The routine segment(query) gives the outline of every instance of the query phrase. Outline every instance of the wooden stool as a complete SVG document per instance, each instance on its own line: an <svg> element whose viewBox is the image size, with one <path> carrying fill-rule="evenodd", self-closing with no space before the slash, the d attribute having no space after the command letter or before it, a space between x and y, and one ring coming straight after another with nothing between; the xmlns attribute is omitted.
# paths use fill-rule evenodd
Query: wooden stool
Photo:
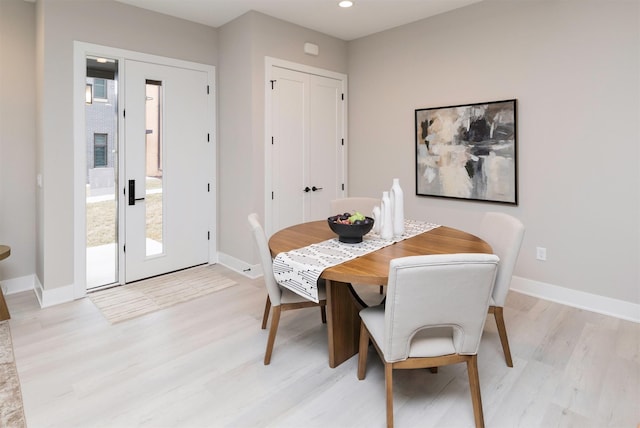
<svg viewBox="0 0 640 428"><path fill-rule="evenodd" d="M0 321L8 320L10 317L9 311L1 288L0 289ZM10 247L5 245L0 245L0 261L10 256Z"/></svg>

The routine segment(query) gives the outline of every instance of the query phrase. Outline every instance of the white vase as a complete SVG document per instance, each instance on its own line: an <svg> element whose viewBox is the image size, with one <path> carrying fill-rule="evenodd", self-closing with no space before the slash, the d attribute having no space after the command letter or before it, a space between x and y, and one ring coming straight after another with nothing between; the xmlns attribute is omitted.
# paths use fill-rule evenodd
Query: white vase
<svg viewBox="0 0 640 428"><path fill-rule="evenodd" d="M372 217L374 220L373 232L379 234L381 230L380 227L382 221L381 214L381 210L380 206L375 206L373 209L372 213Z"/></svg>
<svg viewBox="0 0 640 428"><path fill-rule="evenodd" d="M400 238L404 233L404 209L403 192L400 186L398 178L394 178L390 193L390 198L392 215L393 235L396 238Z"/></svg>
<svg viewBox="0 0 640 428"><path fill-rule="evenodd" d="M380 236L382 239L389 240L393 238L393 224L391 203L389 193L388 191L384 191L381 202L381 213L382 221L380 227Z"/></svg>

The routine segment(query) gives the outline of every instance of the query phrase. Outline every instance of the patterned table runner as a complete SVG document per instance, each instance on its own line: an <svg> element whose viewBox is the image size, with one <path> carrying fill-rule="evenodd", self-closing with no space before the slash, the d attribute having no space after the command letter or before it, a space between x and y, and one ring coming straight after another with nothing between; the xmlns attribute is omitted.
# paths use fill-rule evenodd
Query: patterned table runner
<svg viewBox="0 0 640 428"><path fill-rule="evenodd" d="M439 225L415 220L405 220L405 232L401 237L384 240L378 234L371 232L364 236L362 243L352 244L340 242L337 237L301 248L278 254L273 262L273 269L276 281L284 287L316 303L319 301L318 296L317 281L324 269L328 268L377 250L392 244L412 237L439 227Z"/></svg>

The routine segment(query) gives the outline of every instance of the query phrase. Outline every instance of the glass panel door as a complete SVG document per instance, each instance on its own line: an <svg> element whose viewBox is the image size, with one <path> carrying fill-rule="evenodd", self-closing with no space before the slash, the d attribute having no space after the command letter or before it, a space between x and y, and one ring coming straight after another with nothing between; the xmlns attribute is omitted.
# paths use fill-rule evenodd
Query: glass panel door
<svg viewBox="0 0 640 428"><path fill-rule="evenodd" d="M87 291L118 282L118 230L117 165L118 160L117 156L118 126L117 118L118 98L117 88L118 66L117 60L105 58L87 57L86 91L85 104L86 166L86 256L87 264L86 271Z"/></svg>
<svg viewBox="0 0 640 428"><path fill-rule="evenodd" d="M126 159L123 177L126 177L124 211L125 219L122 223L126 245L124 253L126 283L208 262L209 236L208 226L209 196L208 165L212 157L209 144L207 73L196 70L130 60L125 60L126 78L123 83L125 107L123 155Z"/></svg>

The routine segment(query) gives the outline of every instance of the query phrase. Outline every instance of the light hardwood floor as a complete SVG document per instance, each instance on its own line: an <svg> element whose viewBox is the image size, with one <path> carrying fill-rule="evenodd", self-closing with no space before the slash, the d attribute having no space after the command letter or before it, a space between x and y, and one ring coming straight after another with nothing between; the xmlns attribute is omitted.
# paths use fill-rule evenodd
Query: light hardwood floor
<svg viewBox="0 0 640 428"><path fill-rule="evenodd" d="M218 265L217 269L239 282L237 286L116 325L109 324L88 298L41 310L32 291L7 296L16 362L21 382L28 427L383 427L385 423L384 382L382 365L371 347L367 375L363 382L356 379L357 355L334 370L328 366L326 329L316 308L285 313L281 321L270 367L262 365L268 331L259 329L266 294L261 279L249 280ZM640 421L640 325L511 292L507 301L505 316L515 368L506 367L493 317L489 315L478 359L485 420L487 427L636 427ZM473 412L464 365L442 367L436 375L427 370L407 370L394 373L395 422L397 427L473 427ZM366 296L377 300L377 288L373 286Z"/></svg>

